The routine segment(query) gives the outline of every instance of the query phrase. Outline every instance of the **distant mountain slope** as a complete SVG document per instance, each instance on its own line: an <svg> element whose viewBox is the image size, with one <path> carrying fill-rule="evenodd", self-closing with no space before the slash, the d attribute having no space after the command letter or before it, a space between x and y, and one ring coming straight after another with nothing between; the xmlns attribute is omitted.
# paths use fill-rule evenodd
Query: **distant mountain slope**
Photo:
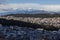
<svg viewBox="0 0 60 40"><path fill-rule="evenodd" d="M8 12L0 13L0 17L1 15L10 16L23 17L60 17L60 12L54 12L43 10L30 9L22 9L18 10L20 9L12 10L13 9L9 10L4 10Z"/></svg>
<svg viewBox="0 0 60 40"><path fill-rule="evenodd" d="M21 17L40 17L44 18L53 17L60 17L60 14L11 14L7 15L3 15L6 16L10 16Z"/></svg>
<svg viewBox="0 0 60 40"><path fill-rule="evenodd" d="M4 15L11 14L18 14L16 13L21 14L50 14L51 12L43 10L37 10L33 9L21 10L15 9L17 10L3 10L7 12L4 12L0 13L0 15Z"/></svg>

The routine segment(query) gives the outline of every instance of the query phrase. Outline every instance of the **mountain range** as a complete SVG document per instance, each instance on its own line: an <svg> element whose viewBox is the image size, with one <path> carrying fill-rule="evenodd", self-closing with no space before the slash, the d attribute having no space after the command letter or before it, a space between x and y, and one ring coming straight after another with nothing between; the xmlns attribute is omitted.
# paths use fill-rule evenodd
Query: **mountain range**
<svg viewBox="0 0 60 40"><path fill-rule="evenodd" d="M13 9L6 10L2 9L5 11L8 11L6 12L0 13L0 15L4 15L11 14L51 14L60 13L60 12L55 12L42 10L32 9L21 9L11 10Z"/></svg>

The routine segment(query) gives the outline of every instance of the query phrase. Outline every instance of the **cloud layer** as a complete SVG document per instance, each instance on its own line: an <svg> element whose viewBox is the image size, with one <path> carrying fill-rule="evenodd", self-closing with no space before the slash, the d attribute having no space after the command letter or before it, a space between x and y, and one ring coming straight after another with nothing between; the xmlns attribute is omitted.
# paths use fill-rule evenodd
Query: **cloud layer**
<svg viewBox="0 0 60 40"><path fill-rule="evenodd" d="M0 12L12 11L13 10L19 9L20 10L25 9L23 10L30 9L35 9L40 10L53 11L60 11L60 5L45 5L39 4L27 3L23 4L25 3L18 3L20 4L16 3L18 4L0 4Z"/></svg>

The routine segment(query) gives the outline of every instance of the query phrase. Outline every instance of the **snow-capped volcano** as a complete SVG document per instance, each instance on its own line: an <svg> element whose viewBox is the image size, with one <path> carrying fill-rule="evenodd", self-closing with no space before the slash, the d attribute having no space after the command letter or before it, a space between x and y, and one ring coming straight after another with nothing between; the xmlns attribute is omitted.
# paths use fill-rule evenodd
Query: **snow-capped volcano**
<svg viewBox="0 0 60 40"><path fill-rule="evenodd" d="M20 9L12 10L14 9L5 10L3 10L7 12L5 13L26 13L30 14L39 13L48 13L48 11L42 10L32 9L28 8L30 9Z"/></svg>
<svg viewBox="0 0 60 40"><path fill-rule="evenodd" d="M38 9L30 8L22 8L16 9L18 8L15 9L12 8L8 9L1 9L4 11L0 12L0 15L12 14L54 14L56 12L44 10L40 9L42 10Z"/></svg>

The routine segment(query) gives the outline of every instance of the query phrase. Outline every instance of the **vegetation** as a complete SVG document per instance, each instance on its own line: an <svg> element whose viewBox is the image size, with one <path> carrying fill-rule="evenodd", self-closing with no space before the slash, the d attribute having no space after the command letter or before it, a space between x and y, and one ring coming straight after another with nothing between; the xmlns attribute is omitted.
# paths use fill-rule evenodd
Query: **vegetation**
<svg viewBox="0 0 60 40"><path fill-rule="evenodd" d="M49 18L56 17L60 17L60 14L10 14L8 15L4 15L6 16L10 16L21 17L33 17L37 18L38 17L43 18L47 18L51 17Z"/></svg>

